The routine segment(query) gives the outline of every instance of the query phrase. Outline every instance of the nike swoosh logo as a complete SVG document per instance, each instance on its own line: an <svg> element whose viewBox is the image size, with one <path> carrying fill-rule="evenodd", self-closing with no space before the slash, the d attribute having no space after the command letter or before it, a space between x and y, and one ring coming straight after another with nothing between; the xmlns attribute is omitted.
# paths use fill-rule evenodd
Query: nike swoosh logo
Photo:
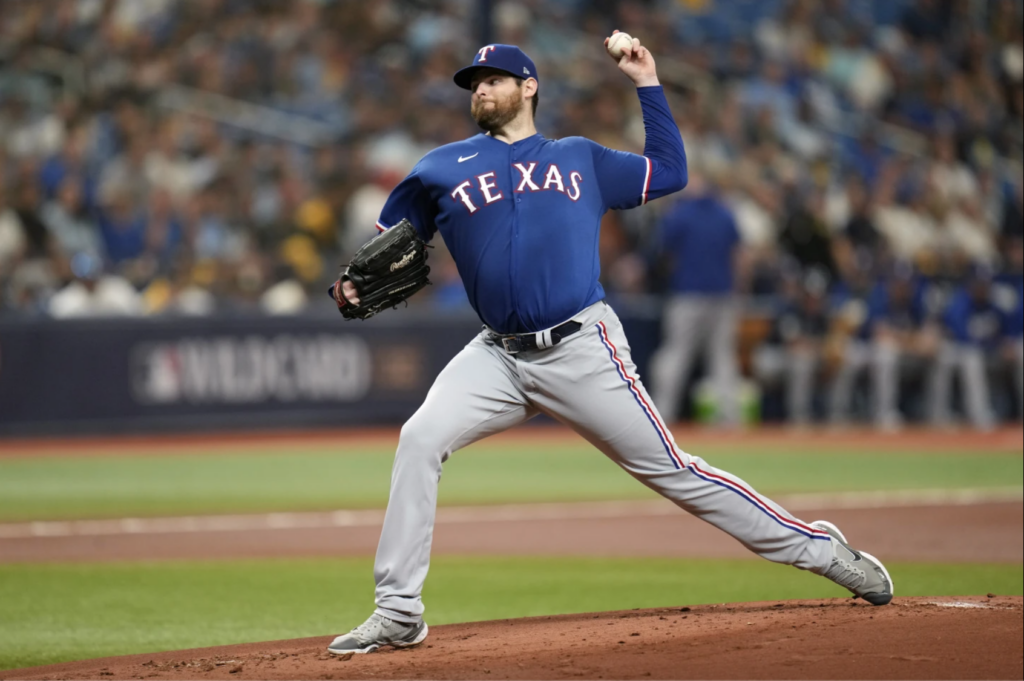
<svg viewBox="0 0 1024 681"><path fill-rule="evenodd" d="M461 156L458 158L458 162L461 163L465 161L469 160L478 156L479 152L476 153L470 156L464 157Z"/></svg>

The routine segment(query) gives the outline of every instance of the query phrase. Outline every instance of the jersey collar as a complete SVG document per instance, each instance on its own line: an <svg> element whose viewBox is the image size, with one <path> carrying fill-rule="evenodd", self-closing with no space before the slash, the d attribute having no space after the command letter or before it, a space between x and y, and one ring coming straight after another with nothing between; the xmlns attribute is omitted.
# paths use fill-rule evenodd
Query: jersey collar
<svg viewBox="0 0 1024 681"><path fill-rule="evenodd" d="M532 143L541 141L545 139L539 132L531 136L510 144L504 142L484 133L481 133L477 136L482 137L492 143L500 144L507 147L517 148Z"/></svg>

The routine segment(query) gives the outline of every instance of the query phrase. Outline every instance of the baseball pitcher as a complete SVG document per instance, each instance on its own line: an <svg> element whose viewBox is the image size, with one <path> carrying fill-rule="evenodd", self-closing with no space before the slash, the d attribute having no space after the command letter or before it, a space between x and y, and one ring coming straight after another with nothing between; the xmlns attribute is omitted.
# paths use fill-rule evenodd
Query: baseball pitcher
<svg viewBox="0 0 1024 681"><path fill-rule="evenodd" d="M647 134L643 156L608 149L586 138L546 139L533 126L541 79L532 60L515 45L486 45L453 78L458 86L471 92L471 113L483 133L430 151L390 194L377 225L383 233L368 243L369 257L358 257L330 291L344 315L365 318L363 295L370 290L375 310L403 299L401 289L414 290L420 283L396 267L397 286L389 286L391 265L404 261L421 265L421 246L439 231L456 264L471 303L486 326L440 373L422 405L402 428L394 464L390 497L375 562L376 610L368 620L329 644L332 654L367 653L384 646L414 647L428 636L421 593L428 572L438 486L443 464L456 450L545 413L568 425L631 475L686 510L721 529L764 558L821 574L878 606L891 601L892 580L879 560L850 547L841 533L827 522L806 523L796 518L739 479L679 449L638 376L623 329L599 282L598 236L601 217L609 209L629 209L682 189L688 180L684 147L657 76L654 59L639 40L614 35L604 42L621 70L636 86ZM396 243L374 246L397 225L407 232L408 248Z"/></svg>

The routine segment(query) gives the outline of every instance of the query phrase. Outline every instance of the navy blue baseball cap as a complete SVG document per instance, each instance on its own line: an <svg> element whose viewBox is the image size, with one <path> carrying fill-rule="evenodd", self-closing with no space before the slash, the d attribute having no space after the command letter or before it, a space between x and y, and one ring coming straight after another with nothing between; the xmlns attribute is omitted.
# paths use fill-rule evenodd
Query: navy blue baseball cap
<svg viewBox="0 0 1024 681"><path fill-rule="evenodd" d="M524 79L531 77L539 81L536 68L533 62L518 46L498 44L483 46L477 53L472 64L458 71L454 76L454 82L460 87L467 90L472 90L472 79L475 72L484 68L490 68L505 72L513 76Z"/></svg>

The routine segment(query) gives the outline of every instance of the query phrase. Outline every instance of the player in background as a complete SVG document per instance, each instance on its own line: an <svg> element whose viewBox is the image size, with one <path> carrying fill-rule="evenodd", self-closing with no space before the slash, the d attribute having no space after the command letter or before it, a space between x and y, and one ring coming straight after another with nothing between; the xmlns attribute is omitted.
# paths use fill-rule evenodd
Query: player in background
<svg viewBox="0 0 1024 681"><path fill-rule="evenodd" d="M684 188L687 178L685 151L649 51L634 38L623 44L617 67L636 85L646 131L644 156L619 152L580 137L549 141L533 126L540 81L534 62L515 45L486 45L478 51L471 65L454 74L455 84L472 92L471 113L484 133L430 151L389 196L377 227L384 230L407 218L425 240L440 232L485 328L440 373L420 409L403 425L394 464L389 501L375 562L376 610L364 623L329 644L332 654L367 653L386 645L405 647L419 644L428 636L421 593L427 576L441 467L460 448L545 413L568 425L635 478L684 509L728 533L761 557L821 574L878 606L892 599L892 581L879 560L851 548L837 528L823 521L804 523L756 492L745 482L679 449L638 376L623 329L599 282L598 240L601 217L607 210L632 208ZM337 305L357 304L357 291L345 281L332 288Z"/></svg>
<svg viewBox="0 0 1024 681"><path fill-rule="evenodd" d="M817 269L812 269L804 275L796 302L783 311L777 322L777 333L783 347L783 372L785 376L787 416L790 422L799 427L807 426L812 422L814 396L825 344L830 330L831 313L828 294L830 280L825 273Z"/></svg>
<svg viewBox="0 0 1024 681"><path fill-rule="evenodd" d="M771 330L764 342L760 344L753 356L754 373L760 383L772 392L781 387L785 397L785 414L788 421L798 428L807 427L814 419L814 399L818 380L825 372L825 352L833 331L833 306L828 277L822 270L814 268L805 273L800 271L799 265L791 261L780 268L781 297L773 311Z"/></svg>
<svg viewBox="0 0 1024 681"><path fill-rule="evenodd" d="M1007 312L1007 332L1002 349L1003 361L1013 369L1016 397L1017 419L1024 418L1024 236L1008 236L1004 241L1005 260L1003 270L997 278L995 296L1001 306Z"/></svg>
<svg viewBox="0 0 1024 681"><path fill-rule="evenodd" d="M865 370L869 370L874 423L880 430L897 430L903 425L903 418L899 410L900 384L907 376L924 375L929 380L935 381L935 363L941 339L940 328L928 313L926 303L926 284L908 263L898 262L892 265L888 274L868 296L866 316L856 338L849 343L846 354L831 387L830 400L831 418L834 423L847 422L856 380Z"/></svg>
<svg viewBox="0 0 1024 681"><path fill-rule="evenodd" d="M658 226L660 251L671 259L670 289L672 294L663 313L663 342L652 361L655 403L664 417L671 421L679 417L680 398L685 394L688 376L698 353L705 355L722 423L734 426L739 423L739 391L740 377L737 359L737 333L740 309L735 293L741 250L741 237L731 211L720 197L710 177L691 175L686 198L676 203Z"/></svg>
<svg viewBox="0 0 1024 681"><path fill-rule="evenodd" d="M993 294L994 273L988 265L975 265L965 285L955 290L943 315L946 338L939 352L934 378L929 384L930 408L930 419L935 426L951 423L950 404L953 375L958 374L962 385L964 406L968 418L974 428L981 430L991 430L996 425L990 397L989 370L997 368L1000 357L999 350L1009 335L1011 311L1001 307Z"/></svg>

